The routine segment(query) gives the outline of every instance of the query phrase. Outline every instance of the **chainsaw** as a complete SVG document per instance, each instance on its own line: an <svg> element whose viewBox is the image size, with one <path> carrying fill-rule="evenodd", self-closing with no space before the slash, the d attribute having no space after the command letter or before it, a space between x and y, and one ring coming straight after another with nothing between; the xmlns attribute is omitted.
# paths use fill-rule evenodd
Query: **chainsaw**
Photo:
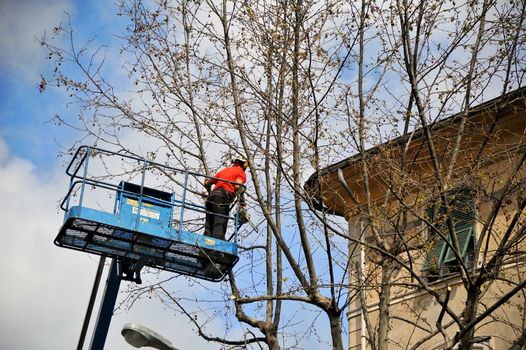
<svg viewBox="0 0 526 350"><path fill-rule="evenodd" d="M243 208L238 208L236 215L238 219L237 224L237 231L242 226L247 223L249 223L253 230L257 232L257 226L256 226L251 222L249 213Z"/></svg>

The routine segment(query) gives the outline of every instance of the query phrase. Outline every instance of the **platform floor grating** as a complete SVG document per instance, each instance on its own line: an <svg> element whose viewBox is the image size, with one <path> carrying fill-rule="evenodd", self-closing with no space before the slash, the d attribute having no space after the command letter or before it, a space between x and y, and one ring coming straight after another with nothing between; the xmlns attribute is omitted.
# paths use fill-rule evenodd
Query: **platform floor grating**
<svg viewBox="0 0 526 350"><path fill-rule="evenodd" d="M222 280L238 260L238 256L215 250L208 249L175 240L150 235L81 218L73 217L66 220L55 240L55 244L59 246L114 258L121 261L134 261L146 266L209 280L216 281Z"/></svg>

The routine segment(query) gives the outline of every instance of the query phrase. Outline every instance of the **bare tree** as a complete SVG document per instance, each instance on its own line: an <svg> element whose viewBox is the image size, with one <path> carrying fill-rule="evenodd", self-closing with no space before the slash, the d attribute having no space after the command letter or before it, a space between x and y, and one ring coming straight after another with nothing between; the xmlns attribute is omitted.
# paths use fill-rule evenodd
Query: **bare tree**
<svg viewBox="0 0 526 350"><path fill-rule="evenodd" d="M484 323L489 314L506 302L525 285L520 272L513 277L514 288L491 305L481 305L483 295L489 293L493 281L502 271L503 265L494 263L505 256L518 264L516 245L523 240L521 224L524 169L523 128L518 128L519 139L509 135L495 136L495 126L500 115L515 112L505 111L510 104L524 114L523 93L515 94L474 111L472 107L484 100L485 95L497 96L521 85L523 74L515 68L525 66L519 51L525 50L516 38L523 37L524 3L501 4L489 1L458 5L446 2L417 2L399 1L380 4L372 22L381 23L379 31L385 36L379 39L385 53L395 53L384 60L379 58L370 62L364 59L365 38L370 31L364 23L371 19L362 8L361 30L359 36L357 96L347 109L350 125L355 125L356 133L348 135L359 151L351 166L360 171L359 180L340 178L347 197L340 200L350 204L344 210L348 216L359 216L371 238L366 247L376 252L377 258L370 258L368 275L358 267L356 273L365 284L362 288L377 294L376 326L371 322L365 297L362 302L370 348L386 349L391 345L417 348L437 334L444 335L444 347L449 348L459 343L461 349L471 349L475 340L475 326ZM443 307L440 317L420 340L395 343L388 334L394 319L402 317L393 315L392 297L410 293L411 289L424 291ZM443 246L436 242L446 245L467 296L463 308L453 310L440 289L429 285L429 279L423 278L414 251L424 251L427 256ZM381 145L381 120L397 120L391 110L384 114L374 99L384 87L393 88L390 84L374 82L364 89L363 73L367 67L377 71L376 77L390 79L382 74L384 65L397 72L403 88L407 93L393 94L397 113L403 116L400 136L389 144ZM484 216L475 219L482 229L472 255L465 256L466 242L453 219L455 212L472 212L451 195L452 188L470 187ZM402 319L415 330L426 323L414 310L407 309ZM496 137L509 137L515 140L504 150L490 146ZM485 126L470 118L474 113L489 114L494 121ZM488 170L489 165L499 162L509 164L505 175ZM435 238L431 245L414 239L428 230ZM505 228L497 229L497 223L509 210L513 213ZM494 252L489 248L488 231L501 247ZM425 215L434 196L439 202L433 208L441 213ZM443 330L454 324L458 331L452 338ZM380 129L377 135L365 126L376 122ZM445 327L441 324L445 312L452 319ZM424 224L416 232L411 226L416 220ZM442 120L456 110L462 112L454 118ZM499 180L503 185L490 188L488 184ZM366 151L369 145L380 145L372 150ZM455 128L448 132L440 133L443 128ZM417 135L410 126L420 127ZM504 152L507 156L496 157L497 152ZM437 36L437 32L447 33L447 37ZM487 274L488 268L498 274ZM517 204L509 207L504 202ZM521 327L511 322L510 327ZM500 85L500 91L491 89ZM354 185L347 187L348 180Z"/></svg>
<svg viewBox="0 0 526 350"><path fill-rule="evenodd" d="M523 236L522 204L520 200L495 253L474 262L464 255L452 217L439 212L456 210L449 193L460 184L469 184L473 194L492 207L487 217L477 219L482 226L475 251L483 251L494 235L496 218L522 193L524 150L509 149L504 152L513 166L509 174L494 174L492 179L504 182L497 197L488 186L487 161L492 154L493 129L470 125L472 106L521 86L524 73L524 0L503 3L487 0L459 4L442 0L422 2L398 1L375 2L315 1L177 1L121 1L116 11L130 20L125 33L120 33L122 66L128 78L125 82L110 82L104 47L77 46L71 23L55 28L54 37L42 39L56 70L41 82L42 90L54 85L66 89L79 108L79 120L57 116L57 122L78 129L90 142L136 154L144 151L130 145L129 136L139 135L149 142L147 157L211 176L224 159L241 154L250 163L250 209L260 223L261 230L245 234L239 267L230 272L223 304L231 307L244 333L243 340L206 333L206 322L193 319L199 311L170 293L163 280L154 289L194 323L203 339L241 347L262 343L275 350L284 346L280 339L293 339L296 348L304 345L303 332L288 326L297 320L282 309L301 304L325 315L333 349L344 349L342 314L349 304L361 300L370 348L385 349L392 345L390 331L394 319L404 319L414 328L426 331L407 341L406 347L422 345L436 334L443 334L446 345L470 349L475 328L491 316L492 305L479 305L488 285L498 277L504 263L518 255ZM469 297L460 311L452 309L441 291L431 286L420 270L417 253L436 249L421 238L424 231L447 243ZM412 309L405 316L393 311L392 300L404 290L422 290L443 307L442 319L431 327ZM348 218L359 217L368 236L366 241L352 235L333 212L319 205L330 187L342 186L340 202L347 203L339 214ZM324 183L325 167L356 153L357 180L331 178ZM368 251L368 268L351 262L347 244ZM442 120L459 111L458 117L446 120L455 129L446 148L438 130L447 128ZM466 141L477 135L486 135L481 147L466 148ZM365 304L373 294L378 300L378 312L371 314ZM437 214L426 215L425 201L433 197ZM431 167L418 169L417 159L425 153ZM506 107L495 102L488 113L498 114ZM459 331L451 340L445 329L454 325ZM196 198L204 196L203 188L190 188ZM522 281L513 280L516 289L506 302L524 285ZM56 45L54 38L67 38L67 45ZM141 296L141 289L129 291L132 298ZM470 172L459 177L460 169L478 169ZM304 182L314 173L313 181L304 189ZM411 227L417 219L426 229ZM452 320L443 326L443 314ZM394 147L383 144L395 138Z"/></svg>

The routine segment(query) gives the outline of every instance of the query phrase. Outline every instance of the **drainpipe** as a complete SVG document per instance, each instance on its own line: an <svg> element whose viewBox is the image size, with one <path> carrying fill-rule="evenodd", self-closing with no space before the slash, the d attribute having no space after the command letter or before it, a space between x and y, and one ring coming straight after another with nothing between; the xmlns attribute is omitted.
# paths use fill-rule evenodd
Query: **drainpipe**
<svg viewBox="0 0 526 350"><path fill-rule="evenodd" d="M359 259L360 268L362 275L365 270L365 245L364 247L365 239L365 232L364 227L363 218L360 218L360 261ZM360 350L366 350L366 325L365 321L364 308L362 304L360 309L361 323L361 343ZM364 291L363 287L360 293L365 293L365 289ZM366 300L366 294L363 299Z"/></svg>

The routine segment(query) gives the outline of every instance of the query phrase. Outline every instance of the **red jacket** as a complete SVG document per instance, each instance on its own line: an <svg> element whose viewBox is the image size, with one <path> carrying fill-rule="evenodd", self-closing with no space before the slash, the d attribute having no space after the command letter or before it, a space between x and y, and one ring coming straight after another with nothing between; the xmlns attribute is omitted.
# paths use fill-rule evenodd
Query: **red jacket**
<svg viewBox="0 0 526 350"><path fill-rule="evenodd" d="M242 184L245 184L246 180L246 176L245 172L240 165L234 165L234 166L222 169L217 173L213 176L216 178L222 179L227 181L236 182L240 179ZM235 186L234 184L218 180L216 181L214 189L223 188L228 192L235 193Z"/></svg>

